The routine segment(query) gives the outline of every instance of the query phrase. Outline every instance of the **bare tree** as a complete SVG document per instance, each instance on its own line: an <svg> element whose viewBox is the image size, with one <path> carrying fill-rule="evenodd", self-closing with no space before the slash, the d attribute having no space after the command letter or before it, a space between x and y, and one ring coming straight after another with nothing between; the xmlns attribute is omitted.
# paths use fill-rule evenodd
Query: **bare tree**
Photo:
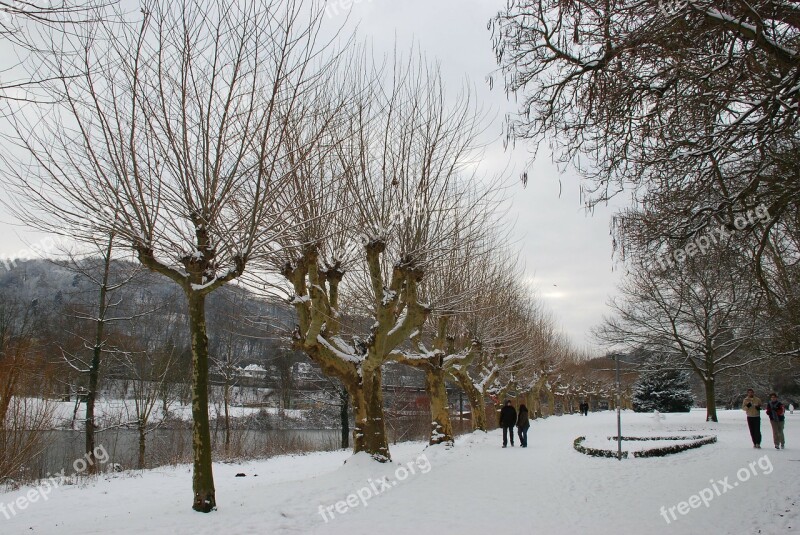
<svg viewBox="0 0 800 535"><path fill-rule="evenodd" d="M553 133L562 160L577 162L579 157L588 156L592 164L578 167L594 182L587 190L590 205L602 201L621 187L630 186L644 207L666 204L678 219L658 230L668 234L697 232L715 215L734 216L764 202L777 220L798 199L798 117L800 58L797 43L800 30L797 8L784 2L769 0L719 2L700 0L672 3L680 9L670 13L668 3L656 1L635 2L592 0L514 0L493 19L494 47L509 91L523 94L520 113L510 124L509 136L538 141Z"/></svg>
<svg viewBox="0 0 800 535"><path fill-rule="evenodd" d="M468 206L470 174L463 169L473 155L479 117L466 94L447 105L438 70L413 57L409 60L396 60L391 75L373 74L368 61L353 61L355 73L350 77L355 97L339 122L346 135L330 141L334 148L327 156L300 166L294 184L297 197L311 200L302 204L312 210L301 215L304 223L284 246L288 253L282 272L291 285L298 324L294 334L295 347L306 352L328 374L339 379L349 391L355 416L354 452L365 451L381 462L390 459L383 412L382 367L422 327L431 311L421 294L421 287L431 265L451 246L449 240L458 226L455 212ZM344 340L346 333L352 335L352 344Z"/></svg>
<svg viewBox="0 0 800 535"><path fill-rule="evenodd" d="M39 86L53 81L53 74L42 68L42 55L47 62L50 55L69 55L77 51L62 46L71 42L62 38L84 30L88 26L119 17L114 11L118 0L0 0L0 45L4 58L0 62L0 101L13 102L35 102L42 103L53 97L40 94Z"/></svg>
<svg viewBox="0 0 800 535"><path fill-rule="evenodd" d="M158 419L154 418L156 406L162 399L169 368L175 363L175 348L170 346L165 339L148 332L146 327L142 329L134 329L133 333L137 336L138 345L146 348L129 351L122 351L115 353L116 360L131 384L132 409L125 403L127 421L134 422L138 435L138 447L137 468L141 470L147 468L146 455L146 437L163 423L163 417ZM168 333L170 329L162 329Z"/></svg>
<svg viewBox="0 0 800 535"><path fill-rule="evenodd" d="M676 368L692 370L703 383L706 392L707 420L717 421L715 384L718 377L757 362L766 357L759 351L758 340L765 331L765 319L753 313L764 297L757 284L736 262L736 256L722 247L704 256L691 259L679 269L660 270L643 264L635 266L627 281L621 285L621 298L612 300L610 305L614 313L596 332L598 339L614 348L642 348L663 356Z"/></svg>
<svg viewBox="0 0 800 535"><path fill-rule="evenodd" d="M31 459L41 453L47 443L47 431L52 429L54 405L48 394L54 386L55 369L47 361L46 343L43 326L46 317L37 300L27 303L3 294L0 298L0 480L11 478L21 480L36 477L25 470Z"/></svg>
<svg viewBox="0 0 800 535"><path fill-rule="evenodd" d="M454 231L443 238L439 244L441 252L428 266L422 289L423 298L431 307L431 321L412 335L410 349L394 351L392 355L396 361L420 370L425 374L426 390L430 401L431 423L430 444L444 444L452 446L454 442L452 425L450 420L446 382L452 369L464 365L475 348L460 337L461 344L456 342L460 329L464 329L465 317L489 314L489 310L476 311L485 301L479 297L496 289L488 285L489 279L494 272L510 269L515 263L503 263L496 252L507 247L503 228L496 218L501 199L481 194L481 201L476 203L472 198L467 205L454 211L452 217L457 221ZM488 187L496 192L502 188Z"/></svg>
<svg viewBox="0 0 800 535"><path fill-rule="evenodd" d="M19 388L19 383L26 368L25 363L28 353L34 351L38 345L36 340L42 318L39 309L37 300L27 304L23 304L16 300L4 296L0 301L0 368L3 372L0 382L0 427L3 426L13 398Z"/></svg>
<svg viewBox="0 0 800 535"><path fill-rule="evenodd" d="M113 232L102 240L90 244L91 248L86 254L77 255L70 251L62 251L67 258L62 265L83 279L89 281L96 293L94 303L88 305L83 298L76 299L69 313L81 323L89 322L92 326L91 340L78 332L71 333L80 340L82 348L74 353L62 345L60 349L67 364L79 373L86 375L86 388L84 396L77 396L76 403L83 397L86 403L85 422L85 451L88 465L87 472L91 474L98 472L99 464L94 460L95 444L95 408L98 394L103 356L120 349L109 343L108 327L121 322L129 322L149 312L145 310L133 310L123 311L120 307L124 300L121 292L133 279L137 274L137 270L126 263L114 263L114 254L115 237ZM88 358L83 354L83 350L89 350L91 354Z"/></svg>
<svg viewBox="0 0 800 535"><path fill-rule="evenodd" d="M514 0L493 19L494 48L507 91L519 95L520 112L509 121L508 139L548 140L560 162L572 162L587 179L581 194L590 208L625 189L636 199L633 207L618 214L613 225L615 244L624 257L646 245L649 253L667 243L672 246L718 229L737 232L737 240L749 246L754 273L767 291L767 303L784 336L777 352L797 353L800 318L795 281L800 191L800 47L800 17L796 3L775 0L688 0L684 2L600 0ZM763 225L747 224L748 215L762 205L770 216Z"/></svg>
<svg viewBox="0 0 800 535"><path fill-rule="evenodd" d="M49 89L66 104L38 119L16 113L12 119L16 136L9 140L26 153L30 160L8 166L18 170L6 182L18 201L15 212L20 219L40 229L63 233L65 228L78 240L91 240L97 233L115 230L119 240L131 247L142 265L173 280L186 293L193 358L192 395L194 467L194 510L208 512L216 508L208 412L208 343L204 306L208 294L242 275L249 261L265 253L283 227L289 208L279 203L293 161L300 160L317 136L309 132L308 143L291 155L284 136L297 106L314 84L323 85L329 64L320 55L327 44L319 36L323 12L317 3L259 1L233 4L219 0L186 0L170 4L145 0L138 23L105 24L79 36L85 53L79 57L57 56L50 65L58 80ZM86 214L94 217L95 225L87 226Z"/></svg>

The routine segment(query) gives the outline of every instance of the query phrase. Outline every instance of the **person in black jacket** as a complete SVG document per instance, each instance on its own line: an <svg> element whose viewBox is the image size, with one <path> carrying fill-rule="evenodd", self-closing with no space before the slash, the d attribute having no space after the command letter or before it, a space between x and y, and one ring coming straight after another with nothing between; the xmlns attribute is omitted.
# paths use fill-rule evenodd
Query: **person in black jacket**
<svg viewBox="0 0 800 535"><path fill-rule="evenodd" d="M520 441L521 447L526 448L527 446L527 433L530 426L528 411L527 407L523 404L520 404L519 410L516 424L518 429L518 434Z"/></svg>
<svg viewBox="0 0 800 535"><path fill-rule="evenodd" d="M503 448L507 447L508 437L510 435L511 446L514 447L514 433L513 431L517 421L517 414L515 409L512 405L510 400L506 400L505 404L500 411L500 425L503 429Z"/></svg>
<svg viewBox="0 0 800 535"><path fill-rule="evenodd" d="M784 426L785 422L785 409L783 404L779 401L776 393L771 393L766 408L766 413L769 418L773 433L773 438L776 449L785 449L785 444Z"/></svg>

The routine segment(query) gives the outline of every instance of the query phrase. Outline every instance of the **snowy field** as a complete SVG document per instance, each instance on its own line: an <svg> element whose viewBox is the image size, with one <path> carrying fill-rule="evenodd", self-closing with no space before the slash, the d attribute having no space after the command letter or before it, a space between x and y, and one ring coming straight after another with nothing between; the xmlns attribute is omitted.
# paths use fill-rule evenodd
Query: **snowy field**
<svg viewBox="0 0 800 535"><path fill-rule="evenodd" d="M762 419L763 450L751 446L742 411L720 412L720 424L705 423L703 410L684 414L669 414L658 422L651 414L623 414L623 435L717 434L719 442L667 457L623 460L595 458L576 453L571 443L582 434L596 447L605 443L612 450L616 444L603 438L616 433L614 412L603 412L584 417L576 415L532 421L528 448L501 448L500 431L461 437L452 451L426 447L421 442L392 446L393 464L381 465L344 451L275 458L259 462L214 465L219 510L208 515L192 512L190 466L115 474L76 485L60 485L47 494L29 487L0 495L0 508L20 501L27 506L13 514L0 512L0 534L276 534L422 534L434 531L444 534L529 533L564 534L779 534L800 532L800 413L787 414L785 451L773 449L769 421Z"/></svg>

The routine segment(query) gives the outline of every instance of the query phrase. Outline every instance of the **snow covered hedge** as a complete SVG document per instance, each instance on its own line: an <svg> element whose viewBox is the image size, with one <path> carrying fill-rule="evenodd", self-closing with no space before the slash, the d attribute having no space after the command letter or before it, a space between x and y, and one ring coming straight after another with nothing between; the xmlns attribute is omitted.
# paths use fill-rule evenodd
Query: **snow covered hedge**
<svg viewBox="0 0 800 535"><path fill-rule="evenodd" d="M674 441L678 440L687 442L633 452L633 457L641 458L650 457L660 457L700 447L704 445L717 442L717 437L710 435L694 435L690 436L677 436L629 437L623 436L622 441ZM597 457L616 458L618 454L616 450L612 450L587 447L582 444L586 439L585 435L576 438L573 444L574 449L580 453ZM630 455L628 451L622 450L622 457L626 458ZM609 436L608 440L618 441L616 436Z"/></svg>
<svg viewBox="0 0 800 535"><path fill-rule="evenodd" d="M579 452L591 456L600 457L617 458L617 451L587 447L582 444L587 438L584 436L580 436L575 439L573 445L574 449ZM628 457L628 452L626 451L622 451L622 457Z"/></svg>

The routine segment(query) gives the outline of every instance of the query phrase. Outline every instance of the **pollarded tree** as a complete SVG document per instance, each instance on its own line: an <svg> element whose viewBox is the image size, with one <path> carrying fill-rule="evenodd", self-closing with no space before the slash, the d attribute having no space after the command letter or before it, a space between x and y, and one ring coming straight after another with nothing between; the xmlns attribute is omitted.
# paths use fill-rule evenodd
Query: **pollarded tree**
<svg viewBox="0 0 800 535"><path fill-rule="evenodd" d="M502 355L489 350L485 350L479 340L472 340L465 357L448 368L450 374L467 396L471 410L471 418L473 430L487 431L486 406L486 400L499 375L503 364Z"/></svg>
<svg viewBox="0 0 800 535"><path fill-rule="evenodd" d="M131 248L142 265L175 281L187 297L193 366L193 509L207 513L216 507L208 413L208 341L205 316L207 295L242 275L251 260L269 251L268 246L283 227L288 209L280 204L281 192L289 180L292 163L303 157L318 136L310 132L302 149L286 144L287 127L299 103L313 91L324 91L327 69L317 36L324 13L318 3L259 1L235 4L218 0L184 0L172 3L145 0L138 20L98 26L74 36L82 55L56 55L50 64L49 90L62 105L35 118L30 110L12 115L14 154L6 153L6 184L18 203L15 213L21 220L37 228L88 242L113 230L119 243ZM21 148L28 159L16 158Z"/></svg>
<svg viewBox="0 0 800 535"><path fill-rule="evenodd" d="M496 200L487 197L480 203L471 200L469 205L453 213L457 226L453 233L445 238L450 244L441 243L442 254L429 264L422 289L425 301L431 306L431 320L411 337L411 348L393 351L393 359L424 372L431 414L430 445L443 444L452 446L454 441L446 388L446 381L455 367L463 367L477 349L470 339L468 344L457 344L457 333L464 330L464 319L477 313L481 300L478 296L492 291L488 286L491 274L499 270L508 270L509 264L501 262L497 251L504 247L505 240L495 212Z"/></svg>
<svg viewBox="0 0 800 535"><path fill-rule="evenodd" d="M326 373L340 380L349 392L355 417L354 452L365 451L381 462L389 459L382 396L382 366L423 326L431 311L419 291L433 264L452 247L452 237L461 227L455 215L475 207L466 217L480 217L480 197L470 203L473 188L464 167L472 158L479 117L466 95L447 104L439 70L413 58L406 64L398 60L391 75L375 74L355 61L351 80L355 97L337 124L345 135L332 141L333 151L296 168L294 197L305 199L309 210L283 245L288 254L282 270L292 289L298 324L293 335L295 347L306 352ZM307 129L298 124L298 138Z"/></svg>
<svg viewBox="0 0 800 535"><path fill-rule="evenodd" d="M517 358L519 349L526 346L525 329L516 321L519 315L520 273L508 252L501 249L493 252L482 265L485 272L480 278L483 282L481 291L475 294L471 312L462 316L457 326L463 330L461 336L455 336L455 345L461 348L461 354L457 354L447 370L467 396L471 407L473 429L486 431L487 425L485 404L487 398L503 387L497 383L507 370L511 356ZM511 384L506 380L503 385Z"/></svg>

